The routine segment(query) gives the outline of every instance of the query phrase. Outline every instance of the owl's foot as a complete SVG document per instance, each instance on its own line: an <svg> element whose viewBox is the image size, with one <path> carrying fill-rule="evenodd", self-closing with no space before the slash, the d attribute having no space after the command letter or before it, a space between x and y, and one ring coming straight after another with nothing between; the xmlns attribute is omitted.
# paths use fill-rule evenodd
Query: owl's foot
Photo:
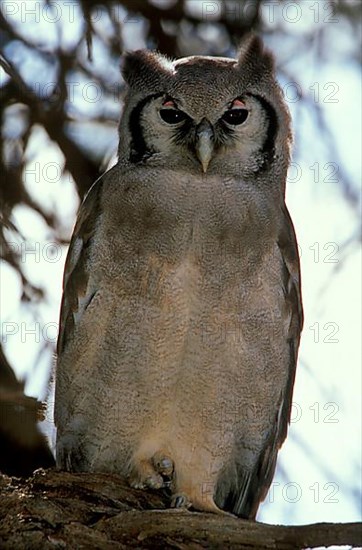
<svg viewBox="0 0 362 550"><path fill-rule="evenodd" d="M171 478L174 470L174 464L172 460L168 456L161 452L158 452L153 456L152 461L155 468L158 473L164 477Z"/></svg>
<svg viewBox="0 0 362 550"><path fill-rule="evenodd" d="M140 489L160 489L163 485L163 479L161 475L157 473L150 460L142 460L138 462L137 467L134 467L132 472L129 477L129 483L133 488Z"/></svg>
<svg viewBox="0 0 362 550"><path fill-rule="evenodd" d="M177 493L172 496L171 503L171 508L181 508L186 509L191 508L192 504L187 496L183 493Z"/></svg>
<svg viewBox="0 0 362 550"><path fill-rule="evenodd" d="M129 477L129 482L131 487L139 489L160 489L169 487L174 468L174 463L168 456L161 452L158 452L150 459L139 460L137 466L134 466L133 470Z"/></svg>

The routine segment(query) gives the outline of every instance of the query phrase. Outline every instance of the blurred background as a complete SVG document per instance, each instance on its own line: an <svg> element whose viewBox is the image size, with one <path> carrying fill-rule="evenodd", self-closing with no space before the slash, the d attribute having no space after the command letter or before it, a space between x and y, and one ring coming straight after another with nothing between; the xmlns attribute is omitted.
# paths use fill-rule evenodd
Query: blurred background
<svg viewBox="0 0 362 550"><path fill-rule="evenodd" d="M289 437L280 452L276 476L257 518L262 521L294 524L321 521L347 522L361 519L361 250L360 246L361 168L361 0L282 1L278 0L134 0L2 1L0 8L1 141L0 146L1 247L0 468L11 473L29 473L33 467L53 462L44 447L44 440L27 419L42 416L41 430L53 444L52 396L48 389L54 358L64 263L79 203L95 179L116 161L117 125L122 108L123 82L120 73L120 57L123 51L148 47L174 57L196 54L234 56L240 39L250 29L260 34L276 56L279 81L292 114L295 138L293 157L287 184L287 202L298 236L301 261L305 322L296 381ZM49 400L49 409L43 412L37 401ZM34 445L40 453L28 458Z"/></svg>

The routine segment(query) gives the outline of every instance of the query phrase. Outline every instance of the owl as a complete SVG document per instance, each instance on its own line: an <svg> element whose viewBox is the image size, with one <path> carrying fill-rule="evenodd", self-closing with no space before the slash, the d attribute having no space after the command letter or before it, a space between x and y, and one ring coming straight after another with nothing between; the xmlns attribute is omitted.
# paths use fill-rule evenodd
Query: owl
<svg viewBox="0 0 362 550"><path fill-rule="evenodd" d="M291 132L289 113L276 80L273 57L258 37L250 36L243 41L237 59L196 56L171 61L160 54L144 50L125 53L122 69L128 91L119 127L118 163L93 184L80 209L66 262L57 354L55 409L57 467L65 470L118 473L134 488L166 491L171 506L254 518L272 480L278 451L286 436L290 413L302 319L299 261L295 233L284 201L286 176L290 158Z"/></svg>

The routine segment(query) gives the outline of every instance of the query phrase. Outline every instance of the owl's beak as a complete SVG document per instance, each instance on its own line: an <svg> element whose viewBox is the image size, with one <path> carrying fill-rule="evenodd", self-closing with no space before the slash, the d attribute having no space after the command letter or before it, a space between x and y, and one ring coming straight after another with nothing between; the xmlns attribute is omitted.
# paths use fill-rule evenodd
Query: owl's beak
<svg viewBox="0 0 362 550"><path fill-rule="evenodd" d="M204 173L206 173L208 167L214 151L214 132L211 124L205 117L201 122L197 128L196 133L196 144L195 148L197 156L202 166Z"/></svg>

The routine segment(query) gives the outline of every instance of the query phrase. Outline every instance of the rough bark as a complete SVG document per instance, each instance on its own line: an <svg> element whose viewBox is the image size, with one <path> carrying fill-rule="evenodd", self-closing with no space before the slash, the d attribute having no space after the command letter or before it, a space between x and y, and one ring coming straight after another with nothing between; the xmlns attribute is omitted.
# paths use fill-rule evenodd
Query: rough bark
<svg viewBox="0 0 362 550"><path fill-rule="evenodd" d="M8 362L0 343L0 471L8 475L21 476L29 476L36 468L43 467L47 468L55 463L45 438L41 433L36 423L41 417L43 410L43 405L34 398L24 394L24 385L18 381Z"/></svg>
<svg viewBox="0 0 362 550"><path fill-rule="evenodd" d="M129 488L119 476L104 474L74 474L52 470L39 470L27 480L0 476L0 549L15 549L19 550L65 548L110 549L146 548L153 549L193 549L212 548L254 549L274 549L293 550L320 546L343 545L362 546L362 529L359 523L337 524L319 524L299 526L288 526L270 525L238 519L234 517L167 509L168 504L167 497L156 493L149 493Z"/></svg>

